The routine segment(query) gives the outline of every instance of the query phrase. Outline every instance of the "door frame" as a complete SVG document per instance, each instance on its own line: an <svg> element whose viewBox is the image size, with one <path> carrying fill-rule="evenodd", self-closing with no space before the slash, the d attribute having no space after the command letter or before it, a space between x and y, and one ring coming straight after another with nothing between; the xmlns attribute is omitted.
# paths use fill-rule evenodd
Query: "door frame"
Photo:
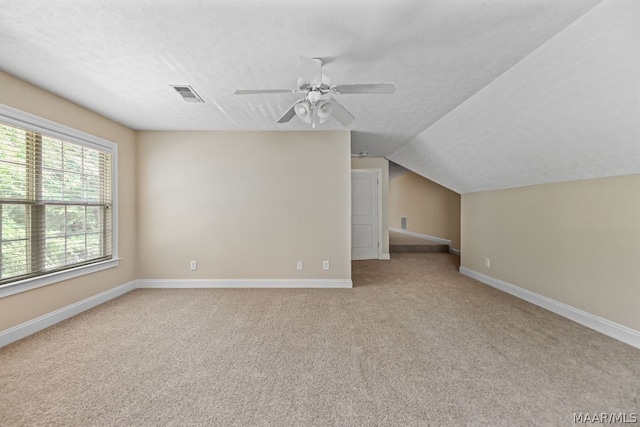
<svg viewBox="0 0 640 427"><path fill-rule="evenodd" d="M378 259L383 259L383 247L382 220L382 169L378 168L363 168L361 169L351 169L352 177L354 172L361 172L376 173L377 181L376 188L377 186L377 211L378 233ZM353 199L353 195L351 192L351 196Z"/></svg>

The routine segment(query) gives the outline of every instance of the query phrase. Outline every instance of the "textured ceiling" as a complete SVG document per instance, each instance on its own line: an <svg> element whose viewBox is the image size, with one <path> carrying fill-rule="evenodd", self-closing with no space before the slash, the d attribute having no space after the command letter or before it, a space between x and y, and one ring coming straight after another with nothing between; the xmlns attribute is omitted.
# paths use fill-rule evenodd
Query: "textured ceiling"
<svg viewBox="0 0 640 427"><path fill-rule="evenodd" d="M81 3L76 0L0 0L0 69L137 130L301 130L309 127L295 118L285 125L275 122L300 96L293 94L235 96L234 89L293 88L302 72L298 56L322 57L327 63L323 70L337 83L394 82L399 89L392 95L336 95L340 102L357 117L352 124L352 154L367 150L371 156L383 156L459 192L600 176L637 172L638 162L622 153L614 156L602 147L603 139L617 136L628 150L631 140L638 141L637 126L626 121L632 116L638 117L637 2L633 0L530 0L518 2L503 0L296 1L96 0ZM206 103L186 104L168 86L173 84L191 84ZM334 119L317 129L342 129ZM540 157L535 167L522 167L530 157ZM590 158L575 157L586 148L595 150ZM589 173L574 172L599 162ZM626 167L621 166L619 157L626 157ZM614 83L619 74L624 78L620 84Z"/></svg>
<svg viewBox="0 0 640 427"><path fill-rule="evenodd" d="M390 155L389 159L461 193L523 186L536 184L635 174L640 172L640 1L615 0L602 3L411 141Z"/></svg>

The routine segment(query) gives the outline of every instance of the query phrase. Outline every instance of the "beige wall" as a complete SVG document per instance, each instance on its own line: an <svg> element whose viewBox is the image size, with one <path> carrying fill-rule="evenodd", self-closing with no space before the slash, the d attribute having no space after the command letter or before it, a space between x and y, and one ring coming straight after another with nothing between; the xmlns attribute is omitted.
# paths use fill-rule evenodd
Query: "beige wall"
<svg viewBox="0 0 640 427"><path fill-rule="evenodd" d="M640 330L640 175L552 184L497 191L463 194L462 199L462 266L501 280L636 330ZM485 258L489 258L491 267L485 268Z"/></svg>
<svg viewBox="0 0 640 427"><path fill-rule="evenodd" d="M412 172L410 172L391 180L389 185L390 203L390 228L401 228L400 217L403 216L407 217L407 230L413 232L449 240L451 240L453 248L460 249L460 195L438 184Z"/></svg>
<svg viewBox="0 0 640 427"><path fill-rule="evenodd" d="M389 164L388 160L384 158L368 157L363 158L353 157L351 160L351 169L382 169L382 229L382 244L383 254L389 254L389 234L388 230L389 224Z"/></svg>
<svg viewBox="0 0 640 427"><path fill-rule="evenodd" d="M2 298L0 298L0 331L33 319L107 290L129 282L136 278L136 249L134 237L136 230L134 173L135 165L134 132L123 126L0 71L0 103L4 104L111 141L118 144L118 163L119 254L122 259L119 267Z"/></svg>
<svg viewBox="0 0 640 427"><path fill-rule="evenodd" d="M139 279L350 279L350 133L346 131L313 132L138 132L138 211ZM198 270L190 271L189 260L198 261ZM296 271L296 260L304 261L304 271ZM322 270L322 260L330 260L330 271Z"/></svg>

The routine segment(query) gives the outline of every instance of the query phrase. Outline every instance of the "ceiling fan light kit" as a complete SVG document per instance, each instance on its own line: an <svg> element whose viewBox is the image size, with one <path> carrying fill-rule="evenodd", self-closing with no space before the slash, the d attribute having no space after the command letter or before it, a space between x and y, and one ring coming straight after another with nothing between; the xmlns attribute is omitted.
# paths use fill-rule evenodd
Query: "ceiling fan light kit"
<svg viewBox="0 0 640 427"><path fill-rule="evenodd" d="M236 95L286 93L300 93L305 94L305 98L299 100L290 107L277 122L286 123L296 116L306 123L310 124L314 129L317 123L323 124L332 117L346 127L356 118L331 95L336 94L390 94L395 92L396 88L393 83L332 85L329 76L323 74L322 69L324 62L319 58L308 58L300 56L300 59L308 74L314 76L310 81L304 77L298 78L298 89L270 89L248 90L235 90Z"/></svg>

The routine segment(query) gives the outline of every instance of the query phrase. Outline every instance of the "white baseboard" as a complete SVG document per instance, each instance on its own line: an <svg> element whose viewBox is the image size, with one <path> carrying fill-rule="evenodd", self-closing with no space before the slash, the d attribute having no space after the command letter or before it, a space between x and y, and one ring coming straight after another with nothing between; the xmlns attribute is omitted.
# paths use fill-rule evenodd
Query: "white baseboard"
<svg viewBox="0 0 640 427"><path fill-rule="evenodd" d="M418 233L402 229L393 228L389 228L390 231L392 231L403 234L419 238L435 241L449 246L449 252L456 255L460 256L460 250L452 247L452 241L450 240L428 235Z"/></svg>
<svg viewBox="0 0 640 427"><path fill-rule="evenodd" d="M379 259L382 260L390 260L391 258L389 253L383 253L380 257Z"/></svg>
<svg viewBox="0 0 640 427"><path fill-rule="evenodd" d="M139 279L137 282L137 288L352 288L353 286L351 279L248 279L174 279Z"/></svg>
<svg viewBox="0 0 640 427"><path fill-rule="evenodd" d="M411 236L420 238L435 241L444 244L451 245L452 241L450 240L418 233L402 229L393 228L389 228L389 230L395 232Z"/></svg>
<svg viewBox="0 0 640 427"><path fill-rule="evenodd" d="M618 340L640 349L640 332L565 304L535 293L512 284L483 274L462 266L459 269L460 273L536 305L610 337Z"/></svg>
<svg viewBox="0 0 640 427"><path fill-rule="evenodd" d="M0 347L4 346L42 330L53 325L122 295L136 289L136 280L106 291L39 317L3 331L0 331Z"/></svg>

